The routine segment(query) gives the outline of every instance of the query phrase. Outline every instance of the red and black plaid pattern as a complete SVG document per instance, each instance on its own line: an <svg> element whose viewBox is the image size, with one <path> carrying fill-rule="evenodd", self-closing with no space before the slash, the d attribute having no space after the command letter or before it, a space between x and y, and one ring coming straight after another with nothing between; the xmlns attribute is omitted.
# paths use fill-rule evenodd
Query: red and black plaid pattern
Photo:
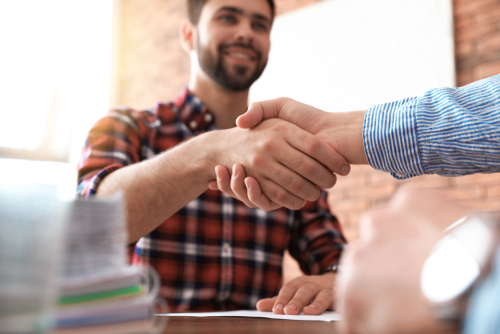
<svg viewBox="0 0 500 334"><path fill-rule="evenodd" d="M278 293L282 283L282 262L284 252L287 248L306 274L320 274L333 264L337 263L345 242L338 220L328 211L325 192L315 203L307 203L303 209L294 211L283 208L270 212L246 207L242 202L209 189L176 213L156 229L138 241L133 247L132 263L149 263L157 270L161 278L160 294L167 299L171 312L245 309L254 309L258 299L274 296ZM89 133L78 168L79 172L78 196L87 197L94 195L100 181L106 176L119 168L148 159L175 146L186 139L215 128L213 117L200 100L185 89L175 101L167 104L160 104L153 110L140 112L128 109L112 109L107 115L96 123Z"/></svg>

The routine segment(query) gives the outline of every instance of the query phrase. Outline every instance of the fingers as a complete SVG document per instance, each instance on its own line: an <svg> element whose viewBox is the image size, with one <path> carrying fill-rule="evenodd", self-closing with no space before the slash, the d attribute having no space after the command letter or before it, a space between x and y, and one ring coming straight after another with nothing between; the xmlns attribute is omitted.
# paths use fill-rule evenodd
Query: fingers
<svg viewBox="0 0 500 334"><path fill-rule="evenodd" d="M232 190L230 184L230 180L231 178L227 169L225 166L223 166L219 165L215 167L215 171L217 179L217 188L221 191L227 195L232 197L237 198L237 197Z"/></svg>
<svg viewBox="0 0 500 334"><path fill-rule="evenodd" d="M236 121L237 126L244 129L252 128L258 124L263 120L269 118L279 118L279 109L280 111L283 98L251 103L246 113L238 117Z"/></svg>
<svg viewBox="0 0 500 334"><path fill-rule="evenodd" d="M275 301L277 299L277 295L276 297L262 299L258 301L256 307L258 311L265 312L272 312Z"/></svg>
<svg viewBox="0 0 500 334"><path fill-rule="evenodd" d="M293 297L284 308L285 314L290 315L295 315L300 314L305 306L309 305L322 290L321 286L311 283L307 283L298 288ZM332 294L330 294L330 300L333 304ZM322 313L328 306L320 311ZM321 303L321 307L323 307Z"/></svg>
<svg viewBox="0 0 500 334"><path fill-rule="evenodd" d="M307 281L305 277L299 277L285 284L279 293L272 311L276 314L297 315L301 313L304 307L310 304L318 295L320 291L324 289L323 287L315 283ZM316 307L316 309L322 312L329 307L323 308L324 304L329 302L322 299L326 296L322 295L320 301ZM330 304L333 303L333 295L331 293Z"/></svg>
<svg viewBox="0 0 500 334"><path fill-rule="evenodd" d="M336 177L331 172L346 176L350 171L350 167L348 162L330 146L313 135L296 127L291 128L287 127L289 134L286 138L290 145L303 153L302 155L297 155L293 156L287 160L280 161L293 170L300 170L305 174L301 174L313 183L325 189L333 187L336 181ZM278 126L285 128L282 123Z"/></svg>
<svg viewBox="0 0 500 334"><path fill-rule="evenodd" d="M265 211L271 211L280 208L282 206L270 200L266 195L262 193L259 183L252 177L248 177L244 180L247 190L248 199L255 205Z"/></svg>
<svg viewBox="0 0 500 334"><path fill-rule="evenodd" d="M334 296L333 291L328 289L322 289L317 295L313 302L303 308L304 314L309 315L318 315L329 309L333 308Z"/></svg>
<svg viewBox="0 0 500 334"><path fill-rule="evenodd" d="M209 189L214 190L219 190L217 183L217 180L213 180L209 182L208 187Z"/></svg>
<svg viewBox="0 0 500 334"><path fill-rule="evenodd" d="M249 199L247 193L247 189L244 181L246 176L244 168L241 164L237 163L238 164L233 165L233 171L230 184L230 188L237 198L250 208L255 208L256 206Z"/></svg>
<svg viewBox="0 0 500 334"><path fill-rule="evenodd" d="M251 208L258 207L266 211L272 211L284 206L291 207L303 206L303 200L289 194L284 190L279 190L277 185L271 183L270 187L278 188L273 192L277 193L281 191L286 194L282 199L282 205L275 203L269 199L262 192L259 184L254 178L250 177L245 178L246 174L244 168L241 164L235 164L233 167L233 173L231 178L228 171L224 166L218 165L215 169L217 177L217 181L211 181L209 184L210 189L219 190L227 195L242 201L246 205Z"/></svg>

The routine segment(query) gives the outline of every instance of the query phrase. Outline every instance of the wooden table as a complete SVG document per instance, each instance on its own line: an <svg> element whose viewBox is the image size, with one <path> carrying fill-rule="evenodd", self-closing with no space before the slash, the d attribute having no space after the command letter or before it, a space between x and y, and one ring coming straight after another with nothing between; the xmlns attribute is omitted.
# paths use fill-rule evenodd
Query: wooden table
<svg viewBox="0 0 500 334"><path fill-rule="evenodd" d="M321 322L299 321L281 320L258 318L213 317L197 318L199 317L175 317L169 317L167 327L163 334L186 334L219 333L225 333L230 334L234 333L241 334L267 334L271 333L276 334L337 334L336 322Z"/></svg>

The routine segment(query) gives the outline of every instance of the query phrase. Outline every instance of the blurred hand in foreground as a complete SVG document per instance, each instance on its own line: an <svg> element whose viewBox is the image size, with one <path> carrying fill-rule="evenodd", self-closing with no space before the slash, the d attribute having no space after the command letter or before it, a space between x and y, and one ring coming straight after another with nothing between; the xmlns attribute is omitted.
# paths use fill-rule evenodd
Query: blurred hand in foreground
<svg viewBox="0 0 500 334"><path fill-rule="evenodd" d="M338 276L336 288L338 304L343 320L340 324L342 333L381 333L385 334L424 333L450 333L433 316L430 308L420 289L420 276L423 265L437 241L441 238L444 229L467 213L465 208L448 199L441 193L415 188L402 188L392 199L386 208L369 212L362 216L360 222L360 237L358 241L350 245L343 254L341 260L341 270Z"/></svg>

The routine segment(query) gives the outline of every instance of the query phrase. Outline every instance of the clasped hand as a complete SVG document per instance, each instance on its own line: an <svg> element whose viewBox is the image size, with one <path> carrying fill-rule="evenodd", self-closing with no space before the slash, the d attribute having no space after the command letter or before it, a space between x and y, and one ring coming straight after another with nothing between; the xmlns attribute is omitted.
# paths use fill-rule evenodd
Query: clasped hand
<svg viewBox="0 0 500 334"><path fill-rule="evenodd" d="M233 178L239 181L248 176L259 186L259 190L267 195L261 197L262 206L271 209L282 206L292 209L300 209L308 201L314 201L318 199L320 194L319 188L330 188L336 183L336 174L348 163L335 150L314 135L301 129L295 125L278 119L271 119L263 122L251 129L234 128L212 133L219 138L210 140L216 153L214 160L216 166L217 183L221 184L228 180L227 168L231 168L236 162L244 165L245 169L234 169ZM255 207L249 200L244 200L246 205ZM211 182L210 188L216 188L215 182Z"/></svg>

